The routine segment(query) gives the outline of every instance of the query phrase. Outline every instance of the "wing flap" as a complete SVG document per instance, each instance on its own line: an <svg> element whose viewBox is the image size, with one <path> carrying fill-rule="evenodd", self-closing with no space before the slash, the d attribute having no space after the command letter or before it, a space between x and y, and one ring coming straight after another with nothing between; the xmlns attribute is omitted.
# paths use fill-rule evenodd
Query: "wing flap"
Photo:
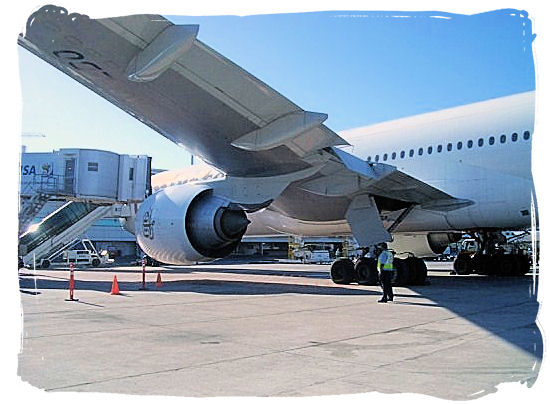
<svg viewBox="0 0 550 404"><path fill-rule="evenodd" d="M298 185L300 189L319 195L334 197L343 196L352 196L358 194L367 194L416 205L424 209L439 211L448 211L471 205L471 201L456 198L387 164L379 163L369 163L340 149L332 148L329 153L333 156L320 171L317 175Z"/></svg>

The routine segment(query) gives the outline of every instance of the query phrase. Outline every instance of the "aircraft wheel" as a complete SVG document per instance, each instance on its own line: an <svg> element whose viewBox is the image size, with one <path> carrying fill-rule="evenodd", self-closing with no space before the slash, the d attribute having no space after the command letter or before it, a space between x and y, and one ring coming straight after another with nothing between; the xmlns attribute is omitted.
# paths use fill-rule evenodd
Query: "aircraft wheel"
<svg viewBox="0 0 550 404"><path fill-rule="evenodd" d="M350 259L346 258L340 258L333 263L331 267L331 278L335 284L349 284L354 281L356 277L353 263Z"/></svg>
<svg viewBox="0 0 550 404"><path fill-rule="evenodd" d="M498 268L496 274L500 276L510 276L516 273L517 271L516 267L518 266L514 256L512 255L503 255L495 258L495 263Z"/></svg>
<svg viewBox="0 0 550 404"><path fill-rule="evenodd" d="M422 259L415 257L411 257L406 259L409 269L409 285L424 285L426 280L427 274L427 268L425 263Z"/></svg>
<svg viewBox="0 0 550 404"><path fill-rule="evenodd" d="M398 286L404 286L409 283L410 273L409 267L407 261L402 259L397 258L393 260L395 270L394 271L394 275L392 280L392 284Z"/></svg>
<svg viewBox="0 0 550 404"><path fill-rule="evenodd" d="M458 255L453 264L453 267L457 275L467 275L471 273L471 259L468 255L464 254L460 254L462 255Z"/></svg>
<svg viewBox="0 0 550 404"><path fill-rule="evenodd" d="M522 276L526 274L530 270L530 266L529 257L526 255L517 254L516 256L515 254L517 264L516 271L514 274L516 276Z"/></svg>
<svg viewBox="0 0 550 404"><path fill-rule="evenodd" d="M472 267L472 272L482 275L487 275L491 276L495 274L495 264L498 265L495 259L491 256L485 254L478 253L471 258L470 265L471 269Z"/></svg>
<svg viewBox="0 0 550 404"><path fill-rule="evenodd" d="M378 278L377 264L375 259L371 258L360 258L355 264L355 270L357 275L358 283L362 285L377 285L379 281Z"/></svg>

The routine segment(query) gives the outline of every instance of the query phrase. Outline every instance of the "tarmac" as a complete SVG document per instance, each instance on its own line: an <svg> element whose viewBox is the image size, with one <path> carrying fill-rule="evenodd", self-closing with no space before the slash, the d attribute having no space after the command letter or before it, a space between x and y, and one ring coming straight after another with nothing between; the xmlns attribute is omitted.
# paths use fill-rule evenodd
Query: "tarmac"
<svg viewBox="0 0 550 404"><path fill-rule="evenodd" d="M382 292L377 286L336 285L329 279L330 266L269 262L247 263L227 261L215 264L188 266L146 267L147 290L140 290L142 272L139 266L76 269L74 297L77 301L68 301L69 272L66 267L41 270L20 269L19 274L23 318L22 341L18 371L20 378L34 387L49 392L98 392L143 395L210 397L226 396L293 397L367 393L415 393L444 399L463 400L475 399L496 392L500 383L521 383L526 392L536 381L542 360L543 344L541 334L535 322L539 305L536 298L537 277L530 275L520 277L454 276L449 274L452 263L428 262L428 285L394 288L395 302L377 304ZM110 294L115 274L118 281L120 295ZM162 285L155 285L159 273Z"/></svg>

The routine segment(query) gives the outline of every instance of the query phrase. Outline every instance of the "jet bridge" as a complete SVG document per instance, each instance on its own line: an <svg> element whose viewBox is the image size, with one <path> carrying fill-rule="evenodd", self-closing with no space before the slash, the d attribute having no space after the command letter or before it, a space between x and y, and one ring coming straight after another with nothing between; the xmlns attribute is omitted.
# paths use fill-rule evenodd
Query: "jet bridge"
<svg viewBox="0 0 550 404"><path fill-rule="evenodd" d="M107 151L83 149L63 149L50 153L23 153L21 159L21 179L19 223L20 227L19 248L20 265L29 266L34 262L45 268L49 267L51 261L97 220L104 217L128 217L135 213L138 203L142 202L151 192L151 158L147 156L137 156L121 155ZM65 204L38 223L27 225L50 198L66 200Z"/></svg>

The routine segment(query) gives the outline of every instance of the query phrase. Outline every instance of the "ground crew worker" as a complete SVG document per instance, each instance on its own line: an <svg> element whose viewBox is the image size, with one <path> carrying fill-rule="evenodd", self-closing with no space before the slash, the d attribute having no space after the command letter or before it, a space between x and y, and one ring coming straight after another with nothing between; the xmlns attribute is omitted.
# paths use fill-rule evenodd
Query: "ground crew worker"
<svg viewBox="0 0 550 404"><path fill-rule="evenodd" d="M378 257L378 268L379 272L380 280L383 290L383 297L377 302L384 303L388 301L393 301L393 292L391 283L393 276L394 272L393 261L393 256L392 252L388 250L388 247L386 243L382 243L380 246L382 250Z"/></svg>

